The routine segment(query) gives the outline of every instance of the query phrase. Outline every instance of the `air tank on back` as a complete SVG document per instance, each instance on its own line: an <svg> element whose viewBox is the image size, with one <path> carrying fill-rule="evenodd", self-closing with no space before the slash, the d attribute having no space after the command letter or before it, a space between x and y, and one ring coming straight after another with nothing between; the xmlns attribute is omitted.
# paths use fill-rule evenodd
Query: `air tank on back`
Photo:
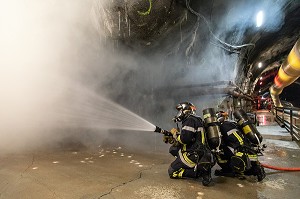
<svg viewBox="0 0 300 199"><path fill-rule="evenodd" d="M249 118L246 112L242 109L238 110L236 110L233 114L238 123L242 129L243 132L250 142L257 145L260 145L263 139L261 135L256 128L253 123Z"/></svg>
<svg viewBox="0 0 300 199"><path fill-rule="evenodd" d="M203 110L203 116L205 124L206 132L206 136L208 144L211 150L214 150L219 151L219 149L221 142L221 135L220 128L218 125L218 124L215 111L213 108L208 108Z"/></svg>

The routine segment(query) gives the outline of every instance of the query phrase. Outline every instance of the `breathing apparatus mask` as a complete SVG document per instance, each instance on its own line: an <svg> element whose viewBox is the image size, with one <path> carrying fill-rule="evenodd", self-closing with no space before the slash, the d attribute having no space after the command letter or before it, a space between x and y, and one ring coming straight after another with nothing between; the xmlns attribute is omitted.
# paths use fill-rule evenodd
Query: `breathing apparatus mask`
<svg viewBox="0 0 300 199"><path fill-rule="evenodd" d="M188 102L183 102L181 103L180 103L176 106L176 110L179 112L177 114L172 120L177 123L180 122L181 122L189 116L195 114L196 108L192 103Z"/></svg>
<svg viewBox="0 0 300 199"><path fill-rule="evenodd" d="M221 123L222 123L226 120L228 119L228 114L227 113L223 111L218 111L220 112L216 113L217 121Z"/></svg>

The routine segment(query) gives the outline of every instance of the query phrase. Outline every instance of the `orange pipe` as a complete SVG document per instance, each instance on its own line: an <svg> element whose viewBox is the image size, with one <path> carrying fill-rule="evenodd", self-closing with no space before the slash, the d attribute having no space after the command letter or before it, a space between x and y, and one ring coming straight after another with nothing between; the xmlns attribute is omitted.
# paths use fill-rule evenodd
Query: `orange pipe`
<svg viewBox="0 0 300 199"><path fill-rule="evenodd" d="M287 58L281 66L278 72L278 73L274 79L274 84L270 87L270 91L271 97L276 107L282 107L282 105L279 99L279 95L282 93L283 89L291 84L299 78L300 74L300 40L299 38L290 52Z"/></svg>

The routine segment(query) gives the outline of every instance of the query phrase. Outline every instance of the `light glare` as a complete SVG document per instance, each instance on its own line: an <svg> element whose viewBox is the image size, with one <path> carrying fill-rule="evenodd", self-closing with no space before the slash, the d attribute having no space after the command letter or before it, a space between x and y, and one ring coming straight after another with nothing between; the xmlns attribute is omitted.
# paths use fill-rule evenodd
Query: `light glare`
<svg viewBox="0 0 300 199"><path fill-rule="evenodd" d="M259 27L263 24L263 15L264 17L263 11L259 11L256 16L256 26Z"/></svg>
<svg viewBox="0 0 300 199"><path fill-rule="evenodd" d="M258 64L258 68L261 68L262 67L262 63L260 61Z"/></svg>

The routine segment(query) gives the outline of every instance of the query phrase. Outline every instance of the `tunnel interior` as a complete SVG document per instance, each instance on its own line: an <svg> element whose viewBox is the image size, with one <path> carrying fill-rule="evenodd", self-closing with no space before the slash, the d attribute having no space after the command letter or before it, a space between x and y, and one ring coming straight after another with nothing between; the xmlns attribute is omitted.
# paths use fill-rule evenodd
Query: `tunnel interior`
<svg viewBox="0 0 300 199"><path fill-rule="evenodd" d="M71 132L72 136L79 140L81 132L92 132L89 139L94 140L94 130L101 127L105 133L104 140L109 140L112 133L105 128L112 117L105 117L113 113L117 124L124 121L122 109L111 103L122 106L154 124L168 128L174 125L171 119L176 113L175 106L180 101L191 101L197 105L199 116L203 109L211 107L226 108L226 103L238 107L245 103L246 109L251 109L257 98L269 97L269 89L280 66L299 37L300 5L298 1L250 1L218 0L211 1L197 0L133 0L94 0L83 3L79 1L65 1L61 4L57 1L46 1L42 3L32 0L28 3L13 1L2 7L3 31L1 37L3 41L1 52L5 58L1 60L3 66L1 76L3 83L0 88L7 94L1 99L2 111L1 118L3 122L2 129L6 133L3 138L22 141L22 146L28 146L31 138L56 141L61 139L48 132L57 131L59 137L69 137L67 132ZM282 100L299 107L299 79L281 93ZM256 16L259 11L263 12L262 24L258 28ZM50 128L42 133L32 133ZM143 142L143 138L138 138L138 142Z"/></svg>
<svg viewBox="0 0 300 199"><path fill-rule="evenodd" d="M214 1L210 2L202 1L184 1L166 0L164 1L119 1L115 3L96 3L96 9L93 13L94 22L99 31L99 37L112 39L113 47L117 45L147 54L159 54L164 57L162 63L164 68L169 74L163 74L164 80L161 87L173 87L168 90L172 96L182 92L181 86L185 88L184 94L194 96L212 95L221 93L220 88L215 89L215 85L208 85L217 81L233 82L243 95L249 95L255 98L268 95L270 86L280 66L286 58L299 36L299 5L298 1L268 2L258 2L254 4L246 1ZM259 11L263 12L263 24L258 28L255 19L256 15ZM227 91L233 84L222 85L227 90L222 92L224 96L233 96ZM288 97L289 101L298 106L298 95L294 95L294 98ZM198 78L190 76L190 71L199 72ZM207 68L212 69L213 74L206 75ZM299 79L292 86L299 87ZM284 91L282 95L283 100L287 98ZM177 80L176 83L168 78ZM221 58L216 61L215 56ZM226 71L234 71L230 74ZM193 87L193 91L187 90Z"/></svg>
<svg viewBox="0 0 300 199"><path fill-rule="evenodd" d="M143 198L168 199L185 198L237 199L244 198L272 199L295 198L299 195L300 164L299 147L300 133L295 133L300 127L299 119L300 111L300 79L292 81L295 73L300 72L300 0L92 0L0 0L0 198L99 198L103 199L118 198L126 199ZM174 153L177 149L181 138L180 132L171 136L171 132L182 130L182 113L175 108L181 102L192 102L190 113L200 116L204 123L202 128L200 118L192 116L197 122L197 129L188 125L184 129L201 131L201 145L198 139L195 164L173 172L171 166L178 159ZM241 175L218 176L222 162L213 158L224 153L224 132L235 136L239 144L234 152L235 158L242 165L236 165ZM221 132L221 118L217 118L217 112L227 118L233 130ZM186 168L194 174L192 179L176 180L169 178L182 176ZM283 107L275 107L274 92L286 110L276 111ZM183 154L189 156L190 151L185 150L186 145L181 145ZM205 150L207 159L198 164ZM205 171L197 172L199 166L205 166ZM243 166L247 167L248 175L242 172ZM199 134L192 138L192 142L199 138Z"/></svg>

